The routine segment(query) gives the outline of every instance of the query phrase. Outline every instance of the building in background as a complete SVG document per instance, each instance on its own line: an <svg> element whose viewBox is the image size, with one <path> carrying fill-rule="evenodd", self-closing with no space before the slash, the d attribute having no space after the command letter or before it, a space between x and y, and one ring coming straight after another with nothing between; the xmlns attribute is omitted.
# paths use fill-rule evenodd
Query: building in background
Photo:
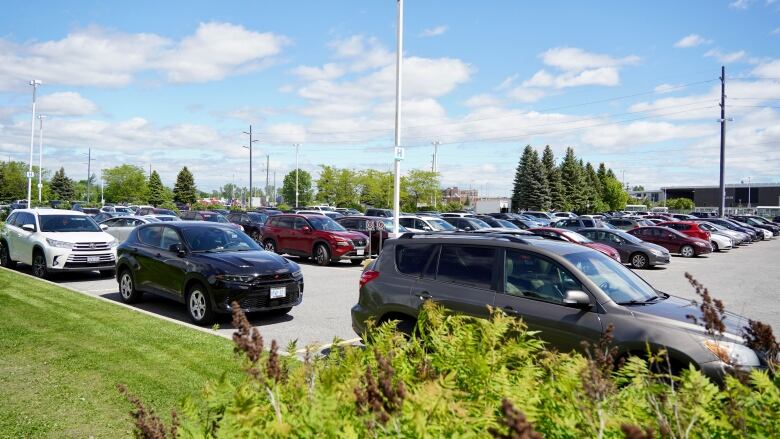
<svg viewBox="0 0 780 439"><path fill-rule="evenodd" d="M464 205L472 205L478 197L478 189L460 189L456 186L443 189L442 192L442 199L444 203L454 202L463 204Z"/></svg>
<svg viewBox="0 0 780 439"><path fill-rule="evenodd" d="M731 208L748 207L748 198L751 207L764 206L780 206L780 183L761 183L743 184L727 184L725 206ZM661 191L665 193L666 199L685 198L692 199L697 207L719 207L720 190L718 186L672 186L670 187L662 187Z"/></svg>
<svg viewBox="0 0 780 439"><path fill-rule="evenodd" d="M635 198L641 200L645 200L649 201L653 203L662 203L665 199L663 189L657 190L640 190L642 191L634 190L629 190L628 193L630 197Z"/></svg>

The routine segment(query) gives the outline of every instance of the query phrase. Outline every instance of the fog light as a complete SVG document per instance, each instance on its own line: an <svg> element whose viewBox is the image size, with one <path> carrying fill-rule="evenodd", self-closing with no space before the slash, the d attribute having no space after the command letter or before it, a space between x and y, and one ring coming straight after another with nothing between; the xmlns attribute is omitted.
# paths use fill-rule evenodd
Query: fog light
<svg viewBox="0 0 780 439"><path fill-rule="evenodd" d="M59 265L59 261L58 260L59 256L56 256L53 258L52 267L55 267Z"/></svg>

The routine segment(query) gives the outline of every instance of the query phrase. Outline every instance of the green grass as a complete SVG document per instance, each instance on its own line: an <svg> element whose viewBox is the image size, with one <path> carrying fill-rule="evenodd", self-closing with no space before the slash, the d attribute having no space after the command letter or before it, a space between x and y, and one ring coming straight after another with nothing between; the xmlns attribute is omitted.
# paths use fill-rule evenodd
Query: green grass
<svg viewBox="0 0 780 439"><path fill-rule="evenodd" d="M158 319L23 276L0 268L0 438L47 437L115 438L132 436L131 406L116 390L117 383L123 383L166 420L183 397L201 391L206 380L214 380L225 374L236 378L239 372L229 340Z"/></svg>

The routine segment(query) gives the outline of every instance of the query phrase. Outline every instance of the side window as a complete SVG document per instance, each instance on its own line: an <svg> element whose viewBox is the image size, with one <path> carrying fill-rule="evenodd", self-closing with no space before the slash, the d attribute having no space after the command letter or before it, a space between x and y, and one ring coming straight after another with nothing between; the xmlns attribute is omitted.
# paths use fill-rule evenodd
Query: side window
<svg viewBox="0 0 780 439"><path fill-rule="evenodd" d="M404 274L415 276L420 276L428 261L435 247L435 244L418 244L414 245L400 244L395 246L395 260L398 271Z"/></svg>
<svg viewBox="0 0 780 439"><path fill-rule="evenodd" d="M308 222L305 219L297 217L294 220L294 229L297 230L302 230L304 226L308 226Z"/></svg>
<svg viewBox="0 0 780 439"><path fill-rule="evenodd" d="M413 228L417 228L416 225L417 221L415 219L411 218L400 218L399 221L400 225L404 227Z"/></svg>
<svg viewBox="0 0 780 439"><path fill-rule="evenodd" d="M18 213L14 212L7 218L7 224L10 225L16 226L15 220L18 218Z"/></svg>
<svg viewBox="0 0 780 439"><path fill-rule="evenodd" d="M537 255L511 250L506 251L504 289L506 294L557 303L561 303L566 291L573 290L582 290L582 286L569 272L550 260Z"/></svg>
<svg viewBox="0 0 780 439"><path fill-rule="evenodd" d="M123 220L122 218L113 218L115 219L110 219L102 222L102 224L103 224L109 227L116 227L120 226L120 225Z"/></svg>
<svg viewBox="0 0 780 439"><path fill-rule="evenodd" d="M275 227L278 226L278 218L271 218L269 219L268 219L266 224L269 226Z"/></svg>
<svg viewBox="0 0 780 439"><path fill-rule="evenodd" d="M250 219L248 215L246 214L242 214L240 217L240 221L243 223L249 223L250 221Z"/></svg>
<svg viewBox="0 0 780 439"><path fill-rule="evenodd" d="M415 219L414 222L414 228L417 229L421 230L425 230L426 227L431 228L425 222L419 219Z"/></svg>
<svg viewBox="0 0 780 439"><path fill-rule="evenodd" d="M493 270L496 250L494 248L470 246L444 245L441 250L437 272L436 279L485 289L491 288Z"/></svg>
<svg viewBox="0 0 780 439"><path fill-rule="evenodd" d="M183 213L182 211L180 216L182 220L190 220L194 218L193 212L185 211Z"/></svg>
<svg viewBox="0 0 780 439"><path fill-rule="evenodd" d="M344 227L348 229L352 229L356 228L357 224L357 220L353 219L344 219L338 222Z"/></svg>
<svg viewBox="0 0 780 439"><path fill-rule="evenodd" d="M17 220L17 225L20 227L24 225L29 224L35 225L36 224L34 215L30 213L25 212L21 212L18 217Z"/></svg>
<svg viewBox="0 0 780 439"><path fill-rule="evenodd" d="M277 226L281 228L292 229L293 225L293 218L287 217L283 217L285 218L280 218L279 217Z"/></svg>
<svg viewBox="0 0 780 439"><path fill-rule="evenodd" d="M179 244L181 245L181 241L179 237L177 232L173 229L169 227L164 227L162 235L162 243L161 247L164 249L169 250L172 245Z"/></svg>
<svg viewBox="0 0 780 439"><path fill-rule="evenodd" d="M583 220L583 223L585 227L594 227L594 225L595 225L593 220Z"/></svg>
<svg viewBox="0 0 780 439"><path fill-rule="evenodd" d="M159 248L161 244L162 226L153 226L140 229L138 233L139 239L143 244Z"/></svg>
<svg viewBox="0 0 780 439"><path fill-rule="evenodd" d="M600 241L601 239L599 235L598 235L596 231L580 231L579 233L588 238L595 241Z"/></svg>

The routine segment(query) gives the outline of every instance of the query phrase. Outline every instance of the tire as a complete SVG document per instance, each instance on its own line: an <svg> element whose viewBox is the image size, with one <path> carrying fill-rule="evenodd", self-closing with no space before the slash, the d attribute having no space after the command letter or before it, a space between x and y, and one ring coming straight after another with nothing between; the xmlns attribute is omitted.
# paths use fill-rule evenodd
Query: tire
<svg viewBox="0 0 780 439"><path fill-rule="evenodd" d="M116 270L114 269L111 269L107 270L100 270L100 276L103 277L115 277L116 273Z"/></svg>
<svg viewBox="0 0 780 439"><path fill-rule="evenodd" d="M141 300L143 293L135 288L134 279L129 269L123 269L119 274L119 287L120 299L125 303L130 304L138 302Z"/></svg>
<svg viewBox="0 0 780 439"><path fill-rule="evenodd" d="M690 258L696 256L695 251L695 249L690 245L685 245L680 248L680 253L683 257Z"/></svg>
<svg viewBox="0 0 780 439"><path fill-rule="evenodd" d="M260 233L256 231L250 234L250 236L254 241L259 243L262 242L262 237Z"/></svg>
<svg viewBox="0 0 780 439"><path fill-rule="evenodd" d="M317 244L314 249L314 258L316 263L321 266L326 266L330 265L331 261L330 252L327 246L323 244Z"/></svg>
<svg viewBox="0 0 780 439"><path fill-rule="evenodd" d="M713 252L719 252L720 250L718 245L715 241L711 241L711 244L713 248Z"/></svg>
<svg viewBox="0 0 780 439"><path fill-rule="evenodd" d="M42 250L36 249L33 254L32 269L33 276L43 279L48 279L49 273L46 261L45 255Z"/></svg>
<svg viewBox="0 0 780 439"><path fill-rule="evenodd" d="M207 290L204 286L198 283L193 285L187 294L186 301L187 310L190 318L196 325L208 325L213 321L214 315Z"/></svg>
<svg viewBox="0 0 780 439"><path fill-rule="evenodd" d="M264 246L265 250L270 252L277 253L276 246L275 242L271 239L267 239L269 240L264 241Z"/></svg>
<svg viewBox="0 0 780 439"><path fill-rule="evenodd" d="M0 241L0 266L5 268L12 269L16 267L16 262L10 259L10 252L6 241Z"/></svg>
<svg viewBox="0 0 780 439"><path fill-rule="evenodd" d="M352 265L353 265L357 266L362 264L364 261L364 259L352 259L351 261Z"/></svg>
<svg viewBox="0 0 780 439"><path fill-rule="evenodd" d="M649 267L649 259L644 253L638 252L631 255L630 260L631 266L637 269L641 269Z"/></svg>

